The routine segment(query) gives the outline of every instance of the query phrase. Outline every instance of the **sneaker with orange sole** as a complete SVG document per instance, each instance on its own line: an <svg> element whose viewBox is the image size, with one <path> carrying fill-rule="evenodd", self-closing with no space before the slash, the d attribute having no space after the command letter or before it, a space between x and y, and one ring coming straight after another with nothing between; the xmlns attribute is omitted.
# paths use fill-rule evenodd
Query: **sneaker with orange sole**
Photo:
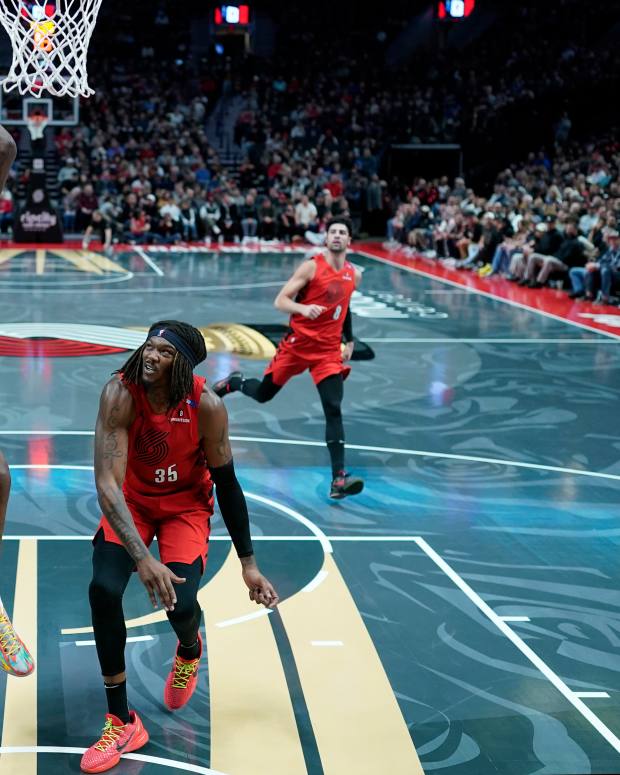
<svg viewBox="0 0 620 775"><path fill-rule="evenodd" d="M198 633L198 639L200 646L200 654L197 658L190 660L183 659L176 653L173 667L167 678L164 691L164 701L167 707L171 710L176 710L182 707L188 702L195 690L197 684L199 663L202 656L202 639L200 633Z"/></svg>
<svg viewBox="0 0 620 775"><path fill-rule="evenodd" d="M11 675L18 677L24 677L29 675L35 670L35 664L33 658L24 644L17 634L8 616L0 604L0 667Z"/></svg>
<svg viewBox="0 0 620 775"><path fill-rule="evenodd" d="M137 750L145 745L149 739L149 735L136 712L130 711L130 722L124 724L119 718L111 714L106 714L105 724L100 738L96 743L86 750L82 757L80 766L82 771L88 773L100 773L108 770L118 764L122 755Z"/></svg>

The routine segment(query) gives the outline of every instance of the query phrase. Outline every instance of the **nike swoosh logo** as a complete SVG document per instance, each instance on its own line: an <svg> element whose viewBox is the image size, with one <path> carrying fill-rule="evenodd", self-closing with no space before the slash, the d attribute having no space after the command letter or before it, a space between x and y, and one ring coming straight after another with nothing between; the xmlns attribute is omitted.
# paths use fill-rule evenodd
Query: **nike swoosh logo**
<svg viewBox="0 0 620 775"><path fill-rule="evenodd" d="M130 742L135 734L136 729L134 729L125 742L121 745L117 743L116 747L119 752L120 753Z"/></svg>

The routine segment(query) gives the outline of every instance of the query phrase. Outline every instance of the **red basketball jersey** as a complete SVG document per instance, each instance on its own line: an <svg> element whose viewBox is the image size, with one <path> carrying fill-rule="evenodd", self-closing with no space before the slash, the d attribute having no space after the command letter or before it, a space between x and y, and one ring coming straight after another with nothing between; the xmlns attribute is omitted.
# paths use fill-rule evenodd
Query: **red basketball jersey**
<svg viewBox="0 0 620 775"><path fill-rule="evenodd" d="M314 277L299 293L296 301L303 304L316 304L327 308L320 316L313 320L298 314L291 315L290 322L292 333L295 337L304 337L313 340L314 347L325 349L339 349L342 337L342 329L352 293L355 289L355 271L351 262L345 261L342 269L338 272L330 265L322 254L318 254L312 258L317 266ZM293 341L292 335L287 340Z"/></svg>
<svg viewBox="0 0 620 775"><path fill-rule="evenodd" d="M129 430L129 442L127 468L123 491L128 503L154 518L211 508L212 483L204 454L199 445L198 408L205 378L194 376L193 390L191 395L165 414L156 414L149 403L143 386L124 383L133 397L136 417Z"/></svg>

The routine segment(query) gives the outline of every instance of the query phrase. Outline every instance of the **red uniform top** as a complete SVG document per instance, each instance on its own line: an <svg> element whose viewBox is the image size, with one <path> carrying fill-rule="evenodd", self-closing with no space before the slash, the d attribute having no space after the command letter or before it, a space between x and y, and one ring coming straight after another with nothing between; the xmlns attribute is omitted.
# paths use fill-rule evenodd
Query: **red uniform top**
<svg viewBox="0 0 620 775"><path fill-rule="evenodd" d="M313 350L319 349L324 350L334 349L340 351L343 325L348 309L351 296L355 288L355 270L351 262L345 261L342 269L338 272L330 265L322 254L318 254L313 257L316 265L315 275L297 296L296 301L303 304L315 304L327 308L320 316L313 320L298 314L291 315L290 322L292 334L296 339L309 340ZM288 341L292 341L291 335Z"/></svg>
<svg viewBox="0 0 620 775"><path fill-rule="evenodd" d="M205 378L193 376L193 393L165 414L156 414L149 403L143 386L124 383L133 397L136 417L129 430L127 467L123 490L128 505L138 509L154 519L194 511L212 511L212 484L205 456L199 444L198 409Z"/></svg>

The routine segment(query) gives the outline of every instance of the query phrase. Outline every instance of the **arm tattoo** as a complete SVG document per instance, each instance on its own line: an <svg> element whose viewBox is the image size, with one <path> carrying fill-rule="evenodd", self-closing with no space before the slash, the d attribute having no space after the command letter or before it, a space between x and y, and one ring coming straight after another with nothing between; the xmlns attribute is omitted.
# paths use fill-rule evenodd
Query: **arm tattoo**
<svg viewBox="0 0 620 775"><path fill-rule="evenodd" d="M132 515L126 504L122 491L117 487L116 492L100 493L100 504L105 515L115 532L132 558L136 563L149 553L135 526Z"/></svg>

